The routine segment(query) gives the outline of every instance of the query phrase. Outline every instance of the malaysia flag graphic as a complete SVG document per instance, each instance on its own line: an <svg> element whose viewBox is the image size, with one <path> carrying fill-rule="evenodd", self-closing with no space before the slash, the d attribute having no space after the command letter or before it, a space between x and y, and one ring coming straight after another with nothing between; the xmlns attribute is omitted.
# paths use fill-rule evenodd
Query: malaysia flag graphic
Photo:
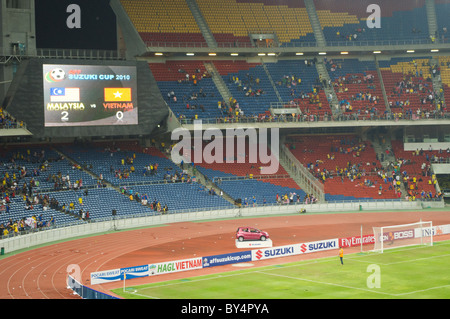
<svg viewBox="0 0 450 319"><path fill-rule="evenodd" d="M55 87L50 89L50 101L53 102L80 102L80 88L69 88L59 87Z"/></svg>

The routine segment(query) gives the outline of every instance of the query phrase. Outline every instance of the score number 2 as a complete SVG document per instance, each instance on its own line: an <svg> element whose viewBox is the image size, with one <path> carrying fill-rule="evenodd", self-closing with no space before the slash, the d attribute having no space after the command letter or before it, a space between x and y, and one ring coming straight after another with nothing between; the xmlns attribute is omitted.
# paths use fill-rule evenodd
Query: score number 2
<svg viewBox="0 0 450 319"><path fill-rule="evenodd" d="M69 121L68 115L70 114L66 111L62 111L64 112L61 112L61 121L65 122Z"/></svg>

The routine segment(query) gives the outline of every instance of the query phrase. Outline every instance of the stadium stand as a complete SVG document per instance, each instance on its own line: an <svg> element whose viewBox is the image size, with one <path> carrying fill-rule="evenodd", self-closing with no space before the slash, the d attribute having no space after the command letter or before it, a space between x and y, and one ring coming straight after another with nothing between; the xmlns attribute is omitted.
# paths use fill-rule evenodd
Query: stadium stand
<svg viewBox="0 0 450 319"><path fill-rule="evenodd" d="M450 67L449 69L450 63L450 57L446 56L441 56L443 57L439 57L439 62L438 71L441 77L442 85L442 92L439 93L444 95L444 100L446 101L450 101Z"/></svg>
<svg viewBox="0 0 450 319"><path fill-rule="evenodd" d="M448 43L449 39L450 25L448 21L448 13L450 9L450 2L447 0L435 0L435 8L438 31L438 35L437 36L439 41L443 43Z"/></svg>
<svg viewBox="0 0 450 319"><path fill-rule="evenodd" d="M24 126L25 124L21 121L18 120L9 114L2 108L0 108L0 129L19 128L25 127Z"/></svg>
<svg viewBox="0 0 450 319"><path fill-rule="evenodd" d="M201 163L195 164L195 168L204 176L215 183L218 187L235 200L240 199L244 202L247 198L247 204L252 205L254 197L258 205L264 203L269 204L276 203L276 194L283 196L294 193L299 196L299 200L303 202L305 198L306 194L290 176L276 158L272 154L270 163L262 163L260 156L256 156L254 159L250 157L250 151L254 151L259 154L261 145L257 145L256 150L250 150L248 139L245 146L244 153L239 150L236 143L234 143L235 148L230 158L225 142L221 151L223 155L223 159L209 163L204 159ZM263 174L261 167L266 167L273 164L277 171L268 175ZM209 144L203 143L203 149ZM184 153L187 158L191 158L188 154ZM191 156L194 161L196 156ZM267 150L265 154L271 154ZM211 154L215 156L217 153Z"/></svg>
<svg viewBox="0 0 450 319"><path fill-rule="evenodd" d="M434 163L445 163L450 157L450 153L446 150L438 149L440 150L432 149L431 145L428 149L418 149L414 151L405 151L403 141L395 140L392 143L392 149L395 155L397 163L394 165L394 169L401 173L402 181L409 198L414 199L431 199L437 196L438 191L436 188L437 179L432 170L431 165Z"/></svg>
<svg viewBox="0 0 450 319"><path fill-rule="evenodd" d="M65 154L81 166L102 180L115 186L119 186L129 184L168 180L170 175L181 174L181 170L160 151L153 147L145 148L135 145L131 146L136 143L127 142L102 145L97 143L92 145L69 145L61 146L61 152ZM150 166L157 167L153 170L148 169Z"/></svg>
<svg viewBox="0 0 450 319"><path fill-rule="evenodd" d="M2 179L2 200L0 218L0 223L4 225L17 221L17 224L23 223L34 215L37 220L42 222L42 227L47 227L52 215L54 219L53 224L75 223L79 220L71 216L66 216L53 207L50 207L52 197L44 197L44 193L75 193L82 187L92 187L97 181L74 163L70 161L58 152L45 145L15 145L2 149L1 160L3 164L0 169L0 175Z"/></svg>
<svg viewBox="0 0 450 319"><path fill-rule="evenodd" d="M138 0L121 0L122 5L144 42L150 45L151 43L163 46L172 46L175 42L178 47L179 43L183 43L187 46L190 46L190 43L203 43L206 47L206 42L185 0L177 0L166 2Z"/></svg>
<svg viewBox="0 0 450 319"><path fill-rule="evenodd" d="M221 74L233 98L239 104L239 108L243 111L245 116L258 116L266 111L270 105L270 103L277 100L277 96L274 88L271 83L267 74L261 64L253 64L253 66L244 67L240 67L236 73L228 73L225 75ZM225 69L223 63L219 70Z"/></svg>
<svg viewBox="0 0 450 319"><path fill-rule="evenodd" d="M319 84L319 75L314 65L309 60L288 60L286 61L281 61L274 63L266 63L267 67L272 78L277 83L277 89L281 96L283 101L290 101L294 97L299 97L302 92L307 93L312 93L315 86Z"/></svg>
<svg viewBox="0 0 450 319"><path fill-rule="evenodd" d="M206 21L217 41L223 41L235 43L236 47L240 43L251 44L249 34L257 34L261 33L270 34L276 34L276 40L280 46L288 45L291 41L304 42L315 42L315 38L303 0L297 1L290 0L278 1L271 1L211 0L198 0L198 5L203 14ZM219 6L221 10L216 10Z"/></svg>
<svg viewBox="0 0 450 319"><path fill-rule="evenodd" d="M398 198L398 193L394 187L391 188L389 183L382 178L382 174L387 175L388 173L383 167L370 141L362 141L360 137L353 135L307 135L303 136L290 136L286 145L294 156L308 169L313 176L324 184L326 193L325 198L330 201L354 200L358 198L373 199L381 198L386 199L393 199Z"/></svg>
<svg viewBox="0 0 450 319"><path fill-rule="evenodd" d="M314 1L324 35L326 39L331 45L334 42L350 42L346 44L358 45L376 42L378 44L417 43L425 43L435 41L430 38L428 30L427 15L425 5L425 0L415 1L402 0L400 1L392 1L386 0L376 2L380 6L381 20L381 28L369 28L365 22L371 13L367 13L367 9L371 2L367 1L352 0L343 2L339 1L318 0Z"/></svg>
<svg viewBox="0 0 450 319"><path fill-rule="evenodd" d="M58 189L69 186L62 182L63 178L69 176L72 185L78 181L86 186L95 184L95 180L89 175L81 170L78 165L69 161L62 155L53 149L47 146L29 145L25 148L20 145L2 150L1 160L4 164L0 171L5 181L9 183L22 182L16 186L22 187L24 182L27 186L32 184L34 189L38 191L48 189Z"/></svg>
<svg viewBox="0 0 450 319"><path fill-rule="evenodd" d="M317 71L314 64L311 60L299 60L289 61L279 61L276 63L267 63L267 68L275 82L277 90L285 103L292 101L299 106L304 116L308 117L312 115L319 116L323 116L331 113L330 105L324 92L320 80L320 76Z"/></svg>
<svg viewBox="0 0 450 319"><path fill-rule="evenodd" d="M386 110L381 85L374 61L361 61L357 59L333 59L326 62L328 71L332 80L332 84L339 100L339 104L344 114L349 114L356 115L358 119L366 119L377 118L383 116Z"/></svg>
<svg viewBox="0 0 450 319"><path fill-rule="evenodd" d="M359 45L373 42L389 44L406 43L432 43L438 36L441 41L447 39L447 13L449 4L447 0L436 0L436 17L439 30L437 35L429 36L425 0L415 1L402 0L393 2L388 0L378 1L382 20L381 28L368 28L366 21L369 15L366 8L372 3L368 0L333 1L319 0L314 2L319 21L326 39L330 45L346 42L352 45ZM315 38L304 2L289 0L280 1L258 0L237 0L215 1L199 0L197 4L217 43L225 44L229 47L254 46L249 35L263 33L276 35L276 41L280 46L301 45L301 43L315 43ZM172 1L166 5L155 1L141 1L121 0L122 5L144 41L148 43L157 43L164 46L179 45L191 46L195 43L206 46L205 40L186 2L182 0ZM220 6L222 10L216 10Z"/></svg>
<svg viewBox="0 0 450 319"><path fill-rule="evenodd" d="M165 63L150 63L149 65L156 80L161 93L176 116L181 119L185 118L189 119L204 118L215 118L223 116L221 110L217 108L218 102L223 99L216 86L201 61L168 61Z"/></svg>
<svg viewBox="0 0 450 319"><path fill-rule="evenodd" d="M136 216L140 214L157 214L223 207L231 207L230 203L218 195L211 195L203 186L187 175L155 147L143 148L134 143L127 141L114 143L97 143L90 145L56 145L59 151L40 147L31 147L24 152L21 148L8 150L2 154L2 162L9 163L2 167L1 175L4 182L3 193L7 195L1 208L6 214L0 214L0 223L6 224L35 217L40 228L50 226L49 222L52 218L51 225L62 226L60 225L79 223L89 220L100 220L111 217L113 209L119 218ZM12 186L18 184L11 193L9 186Z"/></svg>
<svg viewBox="0 0 450 319"><path fill-rule="evenodd" d="M418 58L414 59L408 58L395 58L388 62L380 62L380 67L388 98L388 102L391 109L394 113L403 114L399 116L405 116L408 111L413 116L427 117L436 110L435 101L435 95L431 78L431 67L429 58Z"/></svg>

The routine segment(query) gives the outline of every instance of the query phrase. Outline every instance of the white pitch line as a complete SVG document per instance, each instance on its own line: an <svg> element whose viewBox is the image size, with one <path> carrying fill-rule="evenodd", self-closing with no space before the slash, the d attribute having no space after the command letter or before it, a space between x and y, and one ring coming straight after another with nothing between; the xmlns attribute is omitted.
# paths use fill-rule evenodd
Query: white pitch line
<svg viewBox="0 0 450 319"><path fill-rule="evenodd" d="M281 268L276 265L274 266L262 266L258 267L257 266L255 270L251 270L240 272L234 273L223 275L223 273L217 275L213 277L212 276L207 278L195 279L187 281L181 282L176 282L170 283L171 281L166 282L162 282L162 284L155 286L148 287L139 289L139 290L143 290L163 287L193 283L201 281L205 281L230 277L245 275L251 273L257 273L261 271L259 269L268 267L265 271L277 270ZM302 262L300 265L296 264L288 266L281 266L284 268L289 268L293 267L306 266L312 264L316 264L319 262L329 262L329 260L325 260L330 257L324 257L313 260L309 262ZM199 275L202 276L204 275Z"/></svg>
<svg viewBox="0 0 450 319"><path fill-rule="evenodd" d="M155 286L152 286L144 288L140 288L139 290L142 291L144 290L158 288L172 286L185 284L194 283L202 281L207 281L216 279L220 279L228 277L238 276L243 275L249 273L247 272L243 273L237 273L226 275L219 275L212 277L191 280L187 281L183 281L171 283L167 283Z"/></svg>
<svg viewBox="0 0 450 319"><path fill-rule="evenodd" d="M274 270L279 270L281 267L274 266L263 271L257 269L260 268L271 267L269 266L258 267L253 271L249 271L234 273L226 275L221 275L200 279L196 279L183 282L169 283L138 289L141 291L149 289L185 284L224 278L244 275L250 273L259 273L276 276L283 277L290 279L306 281L319 284L330 285L350 289L362 290L363 291L391 296L402 296L430 290L448 287L449 285L434 287L422 290L396 294L392 294L373 290L336 284L334 283L316 281L308 279L275 274L267 272ZM282 266L282 268L287 268L305 266L312 264L316 264L319 262L330 262L332 257L324 257L315 259L309 262L300 262L300 264L295 264L286 266ZM443 255L421 258L414 260L407 260L393 263L381 264L382 265L388 265L406 262L408 262L448 256L449 254ZM357 257L352 254L350 255L353 257L347 258L353 260L351 261L366 262L359 259L370 255ZM159 298L133 293L137 295L154 299L159 299Z"/></svg>
<svg viewBox="0 0 450 319"><path fill-rule="evenodd" d="M344 288L356 290L360 290L373 293L391 296L396 296L393 294L367 289L361 288L348 286L327 282L323 282L297 277L288 276L277 274L261 272L260 273L268 275L276 276L295 280L311 282L316 284L320 284L334 286L342 288Z"/></svg>
<svg viewBox="0 0 450 319"><path fill-rule="evenodd" d="M449 287L450 287L450 285L443 285L445 286L441 286L433 287L421 290L415 290L417 291L408 292L394 295L397 296L401 296L408 295L412 294L419 293L431 290L444 288Z"/></svg>
<svg viewBox="0 0 450 319"><path fill-rule="evenodd" d="M132 292L131 294L143 297L149 299L162 299L160 298L147 295L140 294L136 292Z"/></svg>

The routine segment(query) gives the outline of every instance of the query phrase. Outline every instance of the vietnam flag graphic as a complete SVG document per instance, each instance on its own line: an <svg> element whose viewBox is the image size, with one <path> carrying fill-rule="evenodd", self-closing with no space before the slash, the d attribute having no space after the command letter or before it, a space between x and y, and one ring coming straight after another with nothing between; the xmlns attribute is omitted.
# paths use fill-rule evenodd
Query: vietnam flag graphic
<svg viewBox="0 0 450 319"><path fill-rule="evenodd" d="M128 102L132 101L131 92L131 88L104 88L104 101L107 102Z"/></svg>

